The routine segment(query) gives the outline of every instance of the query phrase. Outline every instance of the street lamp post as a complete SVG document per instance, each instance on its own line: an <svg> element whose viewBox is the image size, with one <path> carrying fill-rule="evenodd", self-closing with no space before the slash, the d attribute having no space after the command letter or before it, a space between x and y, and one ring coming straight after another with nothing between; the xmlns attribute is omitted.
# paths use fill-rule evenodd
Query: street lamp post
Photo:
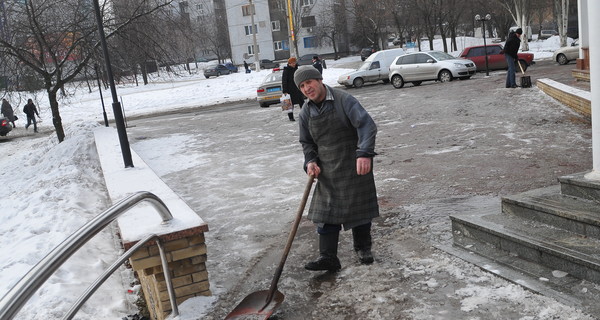
<svg viewBox="0 0 600 320"><path fill-rule="evenodd" d="M98 0L93 0L93 2L98 28L101 45L106 66L107 75L111 91L113 101L112 106L119 140L125 168L133 167L132 155L126 132L121 106L117 94L108 51L104 32L102 19Z"/></svg>
<svg viewBox="0 0 600 320"><path fill-rule="evenodd" d="M488 57L487 47L486 42L486 37L485 22L491 20L491 15L486 13L485 17L481 17L478 13L475 17L476 22L477 21L481 21L482 22L483 30L483 36L484 44L485 56L486 72L486 76L489 76Z"/></svg>

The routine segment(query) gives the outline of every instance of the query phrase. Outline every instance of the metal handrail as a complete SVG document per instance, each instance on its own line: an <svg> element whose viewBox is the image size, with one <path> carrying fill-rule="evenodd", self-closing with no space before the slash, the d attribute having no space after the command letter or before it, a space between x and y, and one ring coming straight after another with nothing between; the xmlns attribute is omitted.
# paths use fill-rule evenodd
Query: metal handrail
<svg viewBox="0 0 600 320"><path fill-rule="evenodd" d="M72 234L41 260L4 295L0 301L0 320L11 320L31 297L47 280L56 270L88 241L112 222L140 202L147 201L156 209L163 220L163 225L174 218L162 200L152 193L143 191L133 194L114 205L94 218ZM175 301L174 292L167 266L166 256L158 239L155 239L159 248L173 314L177 316L178 310ZM88 289L76 303L74 312L78 311L85 301L118 267L118 266L107 276L104 272ZM133 254L132 248L138 248L143 244L137 243L123 255ZM152 240L157 235L152 235L142 239L146 242ZM113 269L114 265L108 269Z"/></svg>

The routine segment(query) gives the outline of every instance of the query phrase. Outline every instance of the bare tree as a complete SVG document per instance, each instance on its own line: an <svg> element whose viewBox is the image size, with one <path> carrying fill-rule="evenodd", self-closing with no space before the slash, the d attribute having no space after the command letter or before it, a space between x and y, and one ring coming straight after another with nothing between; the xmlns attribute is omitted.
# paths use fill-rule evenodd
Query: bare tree
<svg viewBox="0 0 600 320"><path fill-rule="evenodd" d="M225 14L220 12L220 9L217 7L211 10L209 5L205 5L205 10L199 17L197 21L192 22L194 39L198 46L205 51L213 53L217 58L221 62L231 57L231 51L229 43L228 28Z"/></svg>
<svg viewBox="0 0 600 320"><path fill-rule="evenodd" d="M57 92L64 89L65 84L75 79L89 63L99 45L96 26L90 21L95 21L93 8L90 1L76 0L29 0L5 3L6 16L11 18L5 25L6 34L0 40L0 55L8 58L24 66L24 70L40 78L47 93L51 109L53 122L59 143L63 141L65 137L62 121L60 116ZM128 19L116 25L107 21L108 38L135 20L160 8L170 5L171 0L151 2L150 11L138 11Z"/></svg>
<svg viewBox="0 0 600 320"><path fill-rule="evenodd" d="M438 30L438 26L437 22L439 13L437 9L440 0L418 0L414 2L422 22L423 29L427 37L429 42L429 46L430 50L433 50L433 41L436 34Z"/></svg>
<svg viewBox="0 0 600 320"><path fill-rule="evenodd" d="M561 47L567 46L567 34L568 26L569 4L569 0L554 0L554 15L557 21L560 40Z"/></svg>
<svg viewBox="0 0 600 320"><path fill-rule="evenodd" d="M529 50L527 31L526 29L529 25L530 20L531 16L531 0L498 0L511 15L516 24L523 29L525 35L522 39L522 50L526 51Z"/></svg>
<svg viewBox="0 0 600 320"><path fill-rule="evenodd" d="M326 43L332 46L334 53L334 59L339 59L337 44L342 36L345 34L346 28L346 12L343 1L335 0L324 0L320 11L317 16L319 22L316 27L313 28L313 33L317 38L317 43Z"/></svg>

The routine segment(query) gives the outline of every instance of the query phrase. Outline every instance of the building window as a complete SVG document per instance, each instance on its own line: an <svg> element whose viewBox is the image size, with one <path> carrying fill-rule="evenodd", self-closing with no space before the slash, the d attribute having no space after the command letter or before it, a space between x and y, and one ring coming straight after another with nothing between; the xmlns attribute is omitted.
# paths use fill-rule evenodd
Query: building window
<svg viewBox="0 0 600 320"><path fill-rule="evenodd" d="M276 3L276 9L283 10L287 10L287 1L283 0L278 0L274 3Z"/></svg>
<svg viewBox="0 0 600 320"><path fill-rule="evenodd" d="M250 55L254 55L254 49L253 45L248 45L247 48L247 53ZM258 53L260 53L260 48L258 44L257 47Z"/></svg>
<svg viewBox="0 0 600 320"><path fill-rule="evenodd" d="M248 35L252 35L253 33L253 29L251 25L247 25L249 26L244 26L245 30L245 34ZM257 27L255 23L254 27L254 31L255 29L257 34L258 32Z"/></svg>
<svg viewBox="0 0 600 320"><path fill-rule="evenodd" d="M307 37L303 38L304 46L306 48L313 48L317 47L316 43L316 39L313 35L312 37Z"/></svg>
<svg viewBox="0 0 600 320"><path fill-rule="evenodd" d="M301 23L302 27L307 28L308 28L316 26L316 21L315 16L307 16L301 18Z"/></svg>
<svg viewBox="0 0 600 320"><path fill-rule="evenodd" d="M314 5L315 1L316 0L302 0L302 6L310 6Z"/></svg>
<svg viewBox="0 0 600 320"><path fill-rule="evenodd" d="M274 21L271 21L272 29L272 31L279 31L281 30L280 21L278 20Z"/></svg>
<svg viewBox="0 0 600 320"><path fill-rule="evenodd" d="M197 4L196 7L197 11L199 15L204 15L205 13L204 4Z"/></svg>
<svg viewBox="0 0 600 320"><path fill-rule="evenodd" d="M188 2L186 1L182 1L184 2L180 2L179 5L180 9L180 13L188 13Z"/></svg>
<svg viewBox="0 0 600 320"><path fill-rule="evenodd" d="M275 51L284 50L284 46L282 45L284 45L283 41L275 41L274 44L274 49Z"/></svg>
<svg viewBox="0 0 600 320"><path fill-rule="evenodd" d="M244 5L243 4L242 9L243 16L248 16L253 14L254 13L252 9L253 7L253 5Z"/></svg>

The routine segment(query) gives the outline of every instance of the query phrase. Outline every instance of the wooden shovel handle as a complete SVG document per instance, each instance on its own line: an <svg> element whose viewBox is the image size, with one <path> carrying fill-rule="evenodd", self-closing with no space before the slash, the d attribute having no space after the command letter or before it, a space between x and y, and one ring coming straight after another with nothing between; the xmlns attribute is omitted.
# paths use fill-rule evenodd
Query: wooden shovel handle
<svg viewBox="0 0 600 320"><path fill-rule="evenodd" d="M269 293L267 297L265 307L270 303L273 298L274 294L277 290L277 285L281 275L290 250L298 228L300 222L307 202L308 197L314 181L314 176L310 175L306 185L300 206L296 214L296 217L288 237L287 243L280 261L279 265L276 270L275 274L270 286Z"/></svg>
<svg viewBox="0 0 600 320"><path fill-rule="evenodd" d="M523 75L525 74L525 73L521 65L520 60L518 60L516 61L519 66L520 69Z"/></svg>

